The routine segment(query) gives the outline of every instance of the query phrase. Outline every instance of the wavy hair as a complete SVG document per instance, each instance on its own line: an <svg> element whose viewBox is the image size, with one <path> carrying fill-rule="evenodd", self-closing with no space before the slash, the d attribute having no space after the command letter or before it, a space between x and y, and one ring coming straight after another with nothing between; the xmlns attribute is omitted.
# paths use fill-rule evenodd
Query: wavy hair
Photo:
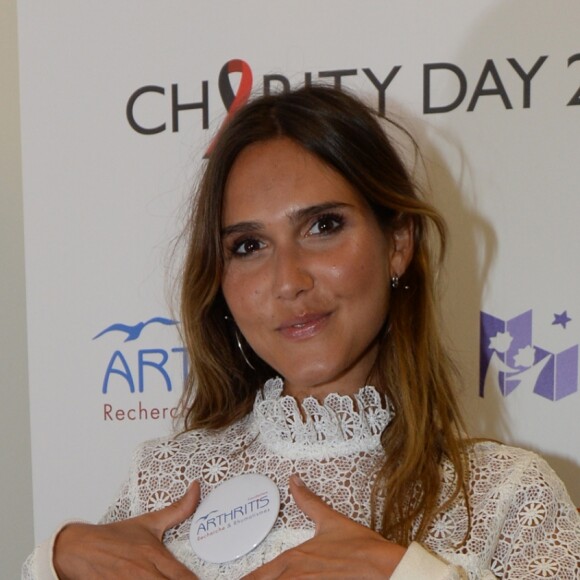
<svg viewBox="0 0 580 580"><path fill-rule="evenodd" d="M351 95L328 87L312 86L281 94L259 97L241 108L218 136L195 197L187 237L188 246L182 274L181 297L182 334L190 357L190 372L181 402L186 431L197 428L221 429L251 412L256 391L277 372L252 352L242 336L238 337L256 370L250 369L240 352L221 289L224 260L221 231L224 192L228 175L239 153L250 144L280 137L290 138L339 173L365 198L382 226L390 229L410 224L413 232L414 253L397 289L391 291L389 312L379 339L379 352L371 376L377 389L389 398L395 410L394 418L381 436L386 459L376 475L372 497L373 515L379 502L383 506L381 520L370 522L385 537L404 545L423 537L435 516L461 495L469 513L466 458L463 427L454 393L455 369L440 339L435 278L445 251L446 225L437 211L424 200L382 125L383 119ZM450 496L442 499L442 461L449 461L456 471L454 489ZM401 127L387 120L391 127Z"/></svg>

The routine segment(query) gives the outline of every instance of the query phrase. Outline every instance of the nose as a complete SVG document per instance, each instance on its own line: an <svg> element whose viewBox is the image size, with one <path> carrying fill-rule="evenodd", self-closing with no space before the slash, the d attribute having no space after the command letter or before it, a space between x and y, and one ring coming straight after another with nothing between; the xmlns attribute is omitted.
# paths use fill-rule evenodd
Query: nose
<svg viewBox="0 0 580 580"><path fill-rule="evenodd" d="M275 256L275 260L273 278L273 286L274 296L279 299L286 300L293 300L303 293L311 289L314 284L314 278L311 272L311 268L302 250L298 247L292 247L288 248L279 248Z"/></svg>

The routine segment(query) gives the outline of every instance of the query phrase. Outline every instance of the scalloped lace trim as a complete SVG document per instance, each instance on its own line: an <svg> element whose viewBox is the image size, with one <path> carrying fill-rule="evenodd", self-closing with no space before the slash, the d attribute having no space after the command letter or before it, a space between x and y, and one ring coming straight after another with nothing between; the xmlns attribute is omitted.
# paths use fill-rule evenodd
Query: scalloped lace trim
<svg viewBox="0 0 580 580"><path fill-rule="evenodd" d="M354 452L366 452L376 449L380 442L381 433L390 422L394 413L390 402L372 386L365 386L352 396L348 395L329 394L321 404L313 397L307 397L300 403L292 396L282 396L283 382L279 377L266 382L262 391L258 393L254 407L254 416L264 445L276 453L290 458L305 457L334 457Z"/></svg>

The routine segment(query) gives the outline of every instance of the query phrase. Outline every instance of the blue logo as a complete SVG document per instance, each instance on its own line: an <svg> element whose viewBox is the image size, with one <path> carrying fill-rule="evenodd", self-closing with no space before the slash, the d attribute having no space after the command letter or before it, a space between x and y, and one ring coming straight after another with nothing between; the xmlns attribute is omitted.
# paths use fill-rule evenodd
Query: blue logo
<svg viewBox="0 0 580 580"><path fill-rule="evenodd" d="M533 311L528 310L508 320L504 320L481 311L480 320L480 396L483 397L486 384L495 383L505 398L517 388L522 388L552 401L557 401L578 391L579 344L575 344L559 352L551 352L538 344L533 335ZM553 326L561 326L563 332L572 320L565 312L554 314Z"/></svg>
<svg viewBox="0 0 580 580"><path fill-rule="evenodd" d="M173 382L166 366L171 357L175 355L181 356L183 376L179 378L182 386L188 370L187 358L183 347L175 347L170 349L160 348L139 349L136 354L136 364L130 365L128 360L129 356L120 350L115 350L112 355L107 366L102 383L102 391L105 395L109 390L109 383L114 376L122 378L126 383L131 393L144 393L146 380L146 369L149 369L156 374L158 380L160 377L168 392L173 391ZM121 323L113 323L92 338L96 340L106 334L117 332L125 335L124 343L136 341L148 326L155 324L166 326L175 326L179 322L168 318L156 317L132 325Z"/></svg>
<svg viewBox="0 0 580 580"><path fill-rule="evenodd" d="M170 394L177 388L182 388L188 373L188 359L183 346L159 347L161 330L161 339L164 343L167 339L166 332L160 329L175 327L180 322L164 317L154 317L147 320L131 324L120 322L111 324L96 334L92 340L107 340L114 343L119 341L123 346L114 350L109 356L103 375L101 390L103 395L115 396L117 404L106 402L103 407L103 420L108 421L129 421L173 418L177 416L178 410L174 403L163 403L159 406L148 406L141 397L133 399L132 395L151 394L158 400L160 394Z"/></svg>
<svg viewBox="0 0 580 580"><path fill-rule="evenodd" d="M178 325L177 321L161 317L156 317L144 322L140 322L132 326L121 323L112 324L108 327L96 335L93 339L94 340L110 332L117 331L123 332L127 335L124 341L125 342L133 341L139 338L145 327L151 324L156 323L164 325Z"/></svg>
<svg viewBox="0 0 580 580"><path fill-rule="evenodd" d="M244 503L222 512L216 509L203 516L198 517L194 522L198 525L197 530L198 540L201 533L206 534L212 530L219 531L223 531L225 526L238 525L248 520L262 515L271 510L265 509L270 503L268 491L264 491L255 496Z"/></svg>

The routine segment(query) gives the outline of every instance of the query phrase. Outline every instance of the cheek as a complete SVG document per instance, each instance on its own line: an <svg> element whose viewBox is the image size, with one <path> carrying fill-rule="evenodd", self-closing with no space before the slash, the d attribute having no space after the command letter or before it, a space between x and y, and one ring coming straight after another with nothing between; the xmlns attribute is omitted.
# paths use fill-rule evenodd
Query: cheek
<svg viewBox="0 0 580 580"><path fill-rule="evenodd" d="M339 256L332 262L332 266L327 270L329 280L336 290L346 297L353 298L380 300L383 305L388 295L389 288L388 265L388 258L385 253L375 245L361 244L350 247L348 251Z"/></svg>
<svg viewBox="0 0 580 580"><path fill-rule="evenodd" d="M390 289L388 271L388 265L382 253L378 252L373 255L368 254L350 271L351 281L349 290L354 308L352 318L356 320L353 324L361 325L359 332L368 333L374 337L384 323L388 314Z"/></svg>
<svg viewBox="0 0 580 580"><path fill-rule="evenodd" d="M224 273L222 284L222 291L229 309L243 332L243 327L252 321L257 321L263 310L264 302L264 285L259 276L243 274L232 269Z"/></svg>

